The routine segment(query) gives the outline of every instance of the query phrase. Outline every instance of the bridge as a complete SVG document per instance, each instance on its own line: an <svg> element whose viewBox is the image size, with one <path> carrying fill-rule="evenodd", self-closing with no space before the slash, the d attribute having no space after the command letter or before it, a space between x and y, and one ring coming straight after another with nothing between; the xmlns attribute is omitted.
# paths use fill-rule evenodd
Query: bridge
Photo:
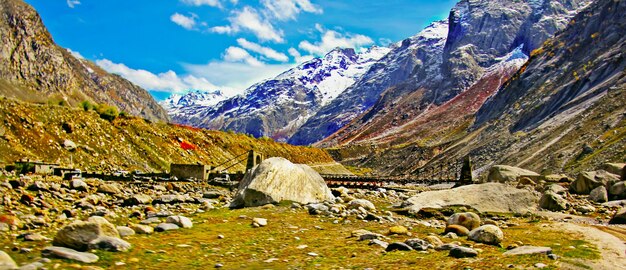
<svg viewBox="0 0 626 270"><path fill-rule="evenodd" d="M329 187L336 187L343 186L349 188L361 188L365 189L370 188L376 188L383 187L395 184L396 185L407 185L407 184L428 186L447 183L455 183L459 182L459 178L441 178L437 179L433 178L421 178L413 176L397 176L393 177L377 176L367 176L345 175L321 174L322 177Z"/></svg>

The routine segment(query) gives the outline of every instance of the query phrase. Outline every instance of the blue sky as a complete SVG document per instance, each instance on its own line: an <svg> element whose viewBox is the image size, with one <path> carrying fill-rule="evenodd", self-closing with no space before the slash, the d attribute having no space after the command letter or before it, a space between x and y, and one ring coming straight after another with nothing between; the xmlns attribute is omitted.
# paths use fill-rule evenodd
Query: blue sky
<svg viewBox="0 0 626 270"><path fill-rule="evenodd" d="M373 45L383 46L416 34L432 21L446 18L456 0L402 0L372 1L352 0L344 1L320 0L130 0L24 0L37 9L56 42L61 46L69 49L77 55L95 62L106 70L119 74L148 90L159 100L173 93L179 93L191 90L221 90L228 95L238 94L254 83L274 76L312 57L321 56L335 47L345 47L366 48Z"/></svg>

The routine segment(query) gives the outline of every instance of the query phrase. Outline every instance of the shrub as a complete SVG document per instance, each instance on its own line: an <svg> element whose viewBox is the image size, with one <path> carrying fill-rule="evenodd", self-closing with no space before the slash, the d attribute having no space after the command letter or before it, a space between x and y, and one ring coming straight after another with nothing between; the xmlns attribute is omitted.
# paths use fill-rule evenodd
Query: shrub
<svg viewBox="0 0 626 270"><path fill-rule="evenodd" d="M111 121L115 120L119 114L117 108L114 106L109 105L105 104L100 104L95 108L96 112L100 115L101 118L106 120Z"/></svg>
<svg viewBox="0 0 626 270"><path fill-rule="evenodd" d="M94 105L90 102L86 100L84 101L83 101L79 104L79 108L80 106L84 111L88 111L94 109Z"/></svg>

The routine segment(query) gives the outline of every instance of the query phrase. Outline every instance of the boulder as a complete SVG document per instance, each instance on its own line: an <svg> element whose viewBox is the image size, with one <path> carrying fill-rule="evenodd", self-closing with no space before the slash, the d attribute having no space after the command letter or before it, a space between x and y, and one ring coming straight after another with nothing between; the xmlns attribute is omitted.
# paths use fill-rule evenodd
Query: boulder
<svg viewBox="0 0 626 270"><path fill-rule="evenodd" d="M519 255L540 254L551 254L553 250L549 247L526 246L521 246L507 251L502 255L508 256Z"/></svg>
<svg viewBox="0 0 626 270"><path fill-rule="evenodd" d="M600 169L608 172L609 173L621 176L624 168L626 167L626 163L604 163L600 168Z"/></svg>
<svg viewBox="0 0 626 270"><path fill-rule="evenodd" d="M424 251L430 248L435 248L430 243L424 240L417 238L413 238L405 241L404 243L411 247L414 250L420 251Z"/></svg>
<svg viewBox="0 0 626 270"><path fill-rule="evenodd" d="M590 193L590 191L599 186L608 186L613 184L619 181L619 176L609 173L603 170L598 171L584 172L580 173L575 181L571 183L570 188L570 192L577 194L582 194L586 195Z"/></svg>
<svg viewBox="0 0 626 270"><path fill-rule="evenodd" d="M321 176L314 170L307 165L299 164L294 164L283 158L270 158L265 160L260 164L251 170L253 171L246 175L239 185L239 189L234 199L229 207L233 208L255 206L260 206L272 203L276 203L287 200L296 202L302 204L317 203L325 201L334 201L334 197Z"/></svg>
<svg viewBox="0 0 626 270"><path fill-rule="evenodd" d="M89 242L89 249L96 249L109 251L116 252L120 251L122 252L126 251L131 248L131 244L121 239L116 237L105 236L101 236Z"/></svg>
<svg viewBox="0 0 626 270"><path fill-rule="evenodd" d="M158 232L162 232L172 230L176 230L180 228L178 225L171 223L161 223L155 227L154 230L154 231Z"/></svg>
<svg viewBox="0 0 626 270"><path fill-rule="evenodd" d="M98 187L97 192L99 193L110 194L112 195L121 193L121 192L118 186L114 184L110 184L106 183L108 184L103 184Z"/></svg>
<svg viewBox="0 0 626 270"><path fill-rule="evenodd" d="M255 227L263 227L267 226L267 219L263 218L253 218L252 226Z"/></svg>
<svg viewBox="0 0 626 270"><path fill-rule="evenodd" d="M0 269L14 269L18 268L18 267L15 261L5 252L0 250Z"/></svg>
<svg viewBox="0 0 626 270"><path fill-rule="evenodd" d="M558 195L566 195L567 193L567 189L560 185L556 184L551 184L545 188L544 192L548 192L549 191L554 193Z"/></svg>
<svg viewBox="0 0 626 270"><path fill-rule="evenodd" d="M467 247L455 246L450 249L449 256L451 257L458 258L475 257L479 254L478 253L477 251L471 248Z"/></svg>
<svg viewBox="0 0 626 270"><path fill-rule="evenodd" d="M559 195L551 191L548 191L544 193L539 202L539 206L544 209L552 211L561 211L565 210L569 208L569 204L568 201Z"/></svg>
<svg viewBox="0 0 626 270"><path fill-rule="evenodd" d="M595 188L590 192L589 197L590 200L599 203L603 203L608 201L608 194L607 190L604 186L600 186Z"/></svg>
<svg viewBox="0 0 626 270"><path fill-rule="evenodd" d="M70 188L73 189L80 191L88 191L89 188L87 184L83 181L79 179L72 179L70 183Z"/></svg>
<svg viewBox="0 0 626 270"><path fill-rule="evenodd" d="M533 192L522 189L518 189L509 185L498 183L486 183L482 184L469 185L447 190L429 191L420 193L408 199L404 204L409 206L409 212L413 214L418 214L422 208L430 208L439 209L451 206L466 206L475 209L480 212L508 212L523 213L536 210L539 197Z"/></svg>
<svg viewBox="0 0 626 270"><path fill-rule="evenodd" d="M45 248L42 252L42 256L45 257L57 258L66 259L72 260L84 263L93 263L98 261L99 257L94 254L86 252L81 252L68 248L55 246L51 246Z"/></svg>
<svg viewBox="0 0 626 270"><path fill-rule="evenodd" d="M116 229L117 229L120 236L121 237L123 238L129 236L135 235L136 233L132 228L124 226L117 226Z"/></svg>
<svg viewBox="0 0 626 270"><path fill-rule="evenodd" d="M132 229L138 234L151 234L154 232L154 228L148 225L138 224L131 224L130 227Z"/></svg>
<svg viewBox="0 0 626 270"><path fill-rule="evenodd" d="M180 227L185 228L191 228L193 227L193 223L192 222L189 218L182 216L169 216L166 220L167 223L171 223L175 224Z"/></svg>
<svg viewBox="0 0 626 270"><path fill-rule="evenodd" d="M493 245L498 245L503 239L503 232L497 226L493 225L483 225L471 231L468 236L468 239L476 242L488 244Z"/></svg>
<svg viewBox="0 0 626 270"><path fill-rule="evenodd" d="M89 247L89 243L95 239L104 236L119 238L119 234L115 226L107 221L105 218L97 216L92 216L86 221L76 221L64 227L58 231L53 241L53 245L57 246L66 247L81 251L86 251Z"/></svg>
<svg viewBox="0 0 626 270"><path fill-rule="evenodd" d="M451 224L453 225L450 225L446 226L444 233L454 233L457 235L461 236L465 236L469 234L469 230L465 227L461 225Z"/></svg>
<svg viewBox="0 0 626 270"><path fill-rule="evenodd" d="M127 206L131 206L143 204L149 204L152 202L152 198L148 195L142 194L136 194L124 200L124 205Z"/></svg>
<svg viewBox="0 0 626 270"><path fill-rule="evenodd" d="M376 210L374 204L367 200L363 199L354 199L348 204L349 208L353 209L357 209L360 207L361 207L367 210Z"/></svg>
<svg viewBox="0 0 626 270"><path fill-rule="evenodd" d="M609 195L611 195L611 198L616 199L626 199L626 181L621 181L616 183L611 186L610 187L608 191Z"/></svg>
<svg viewBox="0 0 626 270"><path fill-rule="evenodd" d="M456 213L449 217L447 221L448 226L449 225L459 225L464 227L468 229L468 230L472 230L480 226L481 221L479 216L477 214L470 212L466 212L464 213Z"/></svg>
<svg viewBox="0 0 626 270"><path fill-rule="evenodd" d="M494 165L490 170L487 178L487 182L492 182L505 183L517 181L518 178L522 177L526 177L531 179L536 183L541 174L528 170L516 167L504 165Z"/></svg>
<svg viewBox="0 0 626 270"><path fill-rule="evenodd" d="M609 224L626 224L626 207L621 207L623 208L619 209L611 219L609 222Z"/></svg>

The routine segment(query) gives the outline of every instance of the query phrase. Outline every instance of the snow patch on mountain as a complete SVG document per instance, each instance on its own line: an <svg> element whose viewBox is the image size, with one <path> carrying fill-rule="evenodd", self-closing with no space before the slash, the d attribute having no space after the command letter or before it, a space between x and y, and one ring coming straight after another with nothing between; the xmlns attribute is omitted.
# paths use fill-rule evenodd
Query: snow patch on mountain
<svg viewBox="0 0 626 270"><path fill-rule="evenodd" d="M182 95L180 94L173 94L168 98L158 103L168 112L169 115L177 115L183 112L181 110L187 107L198 106L213 106L226 99L226 98L220 90L216 91L208 92L196 90L197 91L192 91Z"/></svg>

